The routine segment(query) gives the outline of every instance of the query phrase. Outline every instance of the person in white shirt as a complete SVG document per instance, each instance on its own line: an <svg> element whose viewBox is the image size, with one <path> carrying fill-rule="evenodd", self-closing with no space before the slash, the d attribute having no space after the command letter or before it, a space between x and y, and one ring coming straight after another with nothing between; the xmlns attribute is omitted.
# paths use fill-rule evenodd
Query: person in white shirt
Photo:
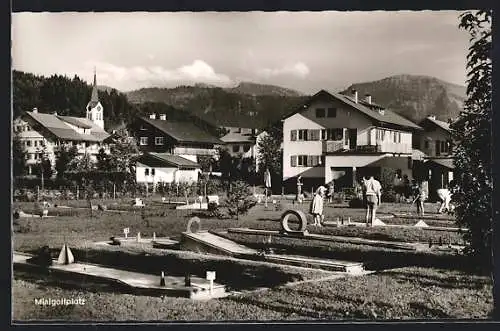
<svg viewBox="0 0 500 331"><path fill-rule="evenodd" d="M372 226L376 217L376 211L381 202L381 185L379 181L370 176L367 180L364 180L363 185L363 191L365 196L366 206L366 226Z"/></svg>
<svg viewBox="0 0 500 331"><path fill-rule="evenodd" d="M438 213L443 213L445 209L448 212L452 211L450 206L451 198L452 195L449 189L445 188L442 188L437 190L437 194L441 202L440 209L439 207Z"/></svg>
<svg viewBox="0 0 500 331"><path fill-rule="evenodd" d="M317 190L314 196L310 206L310 212L313 216L314 226L322 226L321 224L323 220L324 216L323 217L324 196L325 198L326 189L324 186L320 186Z"/></svg>

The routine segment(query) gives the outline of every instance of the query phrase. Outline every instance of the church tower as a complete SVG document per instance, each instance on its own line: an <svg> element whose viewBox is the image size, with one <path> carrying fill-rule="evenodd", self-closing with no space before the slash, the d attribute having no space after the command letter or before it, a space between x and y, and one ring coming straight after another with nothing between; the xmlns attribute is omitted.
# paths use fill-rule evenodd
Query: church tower
<svg viewBox="0 0 500 331"><path fill-rule="evenodd" d="M91 99L86 108L86 117L93 122L98 126L104 130L103 107L99 101L98 97L98 93L96 81L96 72L94 68L94 79L92 91Z"/></svg>

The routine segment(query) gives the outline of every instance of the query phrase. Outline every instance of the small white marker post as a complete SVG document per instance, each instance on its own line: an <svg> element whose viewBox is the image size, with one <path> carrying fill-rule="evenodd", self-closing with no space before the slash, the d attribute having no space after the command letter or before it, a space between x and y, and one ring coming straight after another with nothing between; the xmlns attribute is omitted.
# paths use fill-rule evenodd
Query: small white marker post
<svg viewBox="0 0 500 331"><path fill-rule="evenodd" d="M210 283L209 286L210 295L212 295L213 291L213 281L215 280L216 276L216 272L214 271L207 271L206 274L206 279L209 280Z"/></svg>
<svg viewBox="0 0 500 331"><path fill-rule="evenodd" d="M153 241L157 240L156 239L156 235L154 231L153 233Z"/></svg>
<svg viewBox="0 0 500 331"><path fill-rule="evenodd" d="M128 234L130 230L128 227L126 228L125 229L124 227L123 232L125 236L125 240L126 239L128 238Z"/></svg>
<svg viewBox="0 0 500 331"><path fill-rule="evenodd" d="M141 239L141 234L139 231L137 234L137 241L138 243Z"/></svg>

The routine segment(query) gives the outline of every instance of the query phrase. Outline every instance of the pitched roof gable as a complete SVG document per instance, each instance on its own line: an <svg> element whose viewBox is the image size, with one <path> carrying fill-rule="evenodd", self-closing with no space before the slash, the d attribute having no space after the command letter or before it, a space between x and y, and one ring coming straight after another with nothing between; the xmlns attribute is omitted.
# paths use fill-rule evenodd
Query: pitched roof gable
<svg viewBox="0 0 500 331"><path fill-rule="evenodd" d="M193 143L222 144L223 142L209 133L196 126L196 125L190 122L181 122L157 119L150 119L145 117L139 116L140 119L168 135L178 142Z"/></svg>
<svg viewBox="0 0 500 331"><path fill-rule="evenodd" d="M375 122L384 123L414 129L421 130L421 127L411 121L388 109L384 109L384 115L380 114L378 111L370 109L364 102L360 102L356 103L354 100L347 96L339 93L331 93L325 90L320 90L319 92L312 96L300 107L295 111L285 116L283 120L297 113L301 112L307 108L315 101L319 99L335 100L339 101L365 115Z"/></svg>
<svg viewBox="0 0 500 331"><path fill-rule="evenodd" d="M149 152L141 156L138 161L144 164L149 165L155 164L156 165L162 165L166 167L177 167L183 169L194 169L201 168L199 164L195 162L180 156L166 153L157 153Z"/></svg>
<svg viewBox="0 0 500 331"><path fill-rule="evenodd" d="M430 123L444 130L449 133L451 132L450 124L446 122L434 119L435 118L426 117L421 123L421 125L425 125L426 123Z"/></svg>
<svg viewBox="0 0 500 331"><path fill-rule="evenodd" d="M75 125L75 124L60 119L59 116L53 114L41 113L26 112L25 115L37 122L40 125L57 137L57 138L65 140L82 141L101 142L110 136L109 134L87 118L69 117L64 116L66 119L71 118L73 122L78 121L80 124L91 128L91 134L80 134L68 125L66 122Z"/></svg>

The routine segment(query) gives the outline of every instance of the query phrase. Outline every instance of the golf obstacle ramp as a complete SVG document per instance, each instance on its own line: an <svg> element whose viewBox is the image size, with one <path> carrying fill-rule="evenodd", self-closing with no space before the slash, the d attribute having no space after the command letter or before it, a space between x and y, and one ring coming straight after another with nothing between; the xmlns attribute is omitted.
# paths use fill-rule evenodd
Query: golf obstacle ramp
<svg viewBox="0 0 500 331"><path fill-rule="evenodd" d="M184 297L193 299L204 300L214 298L223 297L227 295L226 290L224 285L214 283L211 292L209 281L198 277L191 276L191 286L185 286L184 277L164 276L164 286L160 285L162 282L159 275L154 275L111 268L101 265L82 263L58 264L57 260L53 260L53 265L47 267L53 275L81 275L99 280L110 281L129 288L136 292L157 295ZM13 258L14 269L40 269L40 266L30 263L29 260L33 257L32 255L14 251Z"/></svg>
<svg viewBox="0 0 500 331"><path fill-rule="evenodd" d="M264 261L272 263L302 267L323 269L325 270L352 273L362 272L364 270L363 263L305 257L306 256L298 256L271 254L263 254L258 251L232 241L214 233L206 231L196 232L197 233L184 232L181 242L181 249L185 249L201 253L220 254L245 259L257 261Z"/></svg>

